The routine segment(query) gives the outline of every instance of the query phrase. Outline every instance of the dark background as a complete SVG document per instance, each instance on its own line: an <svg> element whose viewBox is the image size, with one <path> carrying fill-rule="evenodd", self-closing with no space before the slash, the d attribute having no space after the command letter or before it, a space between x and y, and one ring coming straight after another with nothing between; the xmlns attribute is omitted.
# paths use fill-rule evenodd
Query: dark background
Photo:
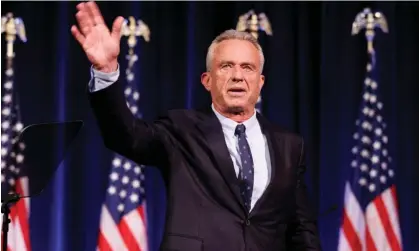
<svg viewBox="0 0 419 251"><path fill-rule="evenodd" d="M404 250L419 250L416 228L419 224L419 192L417 157L419 153L419 103L416 99L418 95L419 61L419 3L365 2L310 2L127 2L97 2L109 26L118 15L140 17L151 29L151 40L148 44L141 38L136 50L140 60L135 65L136 83L141 93L139 107L145 119L151 120L163 111L173 108L192 108L210 105L209 95L200 83L200 75L205 69L206 50L213 38L224 30L236 27L238 16L253 8L257 13L266 12L274 32L272 38L261 32L260 41L264 49L266 60L262 113L271 120L304 136L308 149L308 168L307 179L314 204L320 215L336 204L338 209L318 217L323 250L336 250L343 200L343 186L351 161L352 138L359 107L367 57L364 30L358 36L351 36L351 29L355 16L366 6L385 14L389 27L389 35L378 31L375 40L378 68L378 81L384 108L384 115L397 177L397 187ZM90 78L90 64L70 32L71 25L75 24L76 2L2 2L2 16L10 11L24 20L28 39L26 45L19 40L15 45L15 78L24 124L82 119L85 125L68 157L62 164L44 193L31 201L31 238L33 251L95 250L101 205L105 197L112 152L105 149L85 94L87 84ZM158 171L151 167L146 170L146 187L148 211L150 250L157 250L164 221L164 188ZM126 68L127 39L122 37L120 61L122 79ZM5 58L5 45L3 37L1 57Z"/></svg>

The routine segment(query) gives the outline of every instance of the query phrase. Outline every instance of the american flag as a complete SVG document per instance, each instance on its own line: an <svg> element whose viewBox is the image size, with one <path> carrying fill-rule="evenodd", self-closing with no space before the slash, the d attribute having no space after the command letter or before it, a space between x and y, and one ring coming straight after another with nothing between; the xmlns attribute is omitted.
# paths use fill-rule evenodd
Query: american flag
<svg viewBox="0 0 419 251"><path fill-rule="evenodd" d="M10 66L11 62L9 60L9 65L5 75L6 75L3 87L1 123L1 168L2 200L9 193L17 193L22 196L29 196L29 182L24 167L24 144L19 142L15 145L19 132L23 129L23 125L21 121L19 108L14 96L13 87L13 70ZM27 251L31 250L29 229L30 202L29 198L23 198L16 203L11 205L9 217L11 221L9 225L8 240L8 251ZM3 216L0 220L3 224ZM4 237L2 231L2 239Z"/></svg>
<svg viewBox="0 0 419 251"><path fill-rule="evenodd" d="M102 207L100 223L100 229L98 241L98 251L122 251L126 250L133 251L148 251L148 239L146 221L146 206L145 191L143 186L144 182L144 174L143 172L144 166L139 165L128 159L115 153L112 163L112 167L110 172L106 200ZM127 85L125 89L125 94L127 105L135 116L141 117L136 104L139 98L139 93L132 82L134 78L133 73L127 68Z"/></svg>
<svg viewBox="0 0 419 251"><path fill-rule="evenodd" d="M352 149L353 159L350 166L350 173L345 184L343 217L340 229L338 251L381 251L388 250L397 251L402 250L402 240L399 222L395 180L395 169L389 151L389 139L386 133L386 125L383 118L383 104L379 97L378 84L375 75L375 55L373 50L369 55L369 61L367 65L367 73L364 81L361 106L356 124L356 131L353 136L355 142Z"/></svg>

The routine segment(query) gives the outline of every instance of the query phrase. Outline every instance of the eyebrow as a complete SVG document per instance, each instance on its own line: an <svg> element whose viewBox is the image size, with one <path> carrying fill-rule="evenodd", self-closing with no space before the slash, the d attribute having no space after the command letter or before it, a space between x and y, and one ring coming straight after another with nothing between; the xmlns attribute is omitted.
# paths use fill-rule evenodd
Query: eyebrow
<svg viewBox="0 0 419 251"><path fill-rule="evenodd" d="M236 64L235 62L228 60L221 60L219 64L221 65L223 64L227 64L225 63L230 64ZM248 62L243 62L239 64L242 65L249 65L256 68L256 65L254 63Z"/></svg>

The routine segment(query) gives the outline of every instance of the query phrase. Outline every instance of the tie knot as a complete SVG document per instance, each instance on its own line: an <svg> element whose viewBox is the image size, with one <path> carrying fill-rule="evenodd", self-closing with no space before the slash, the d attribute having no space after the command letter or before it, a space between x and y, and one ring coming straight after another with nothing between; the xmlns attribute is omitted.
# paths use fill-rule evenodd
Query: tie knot
<svg viewBox="0 0 419 251"><path fill-rule="evenodd" d="M238 124L240 125L237 125L235 132L235 134L240 136L244 134L246 129L244 125L242 124Z"/></svg>

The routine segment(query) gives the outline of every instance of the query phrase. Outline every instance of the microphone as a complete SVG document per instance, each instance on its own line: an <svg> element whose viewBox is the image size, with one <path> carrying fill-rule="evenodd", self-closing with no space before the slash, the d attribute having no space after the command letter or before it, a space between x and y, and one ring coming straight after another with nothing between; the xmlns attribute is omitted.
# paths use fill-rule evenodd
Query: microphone
<svg viewBox="0 0 419 251"><path fill-rule="evenodd" d="M16 202L22 197L18 194L16 194L10 193L6 195L4 201L2 198L1 202L5 204L2 205L4 208L6 204L7 206L7 204Z"/></svg>

